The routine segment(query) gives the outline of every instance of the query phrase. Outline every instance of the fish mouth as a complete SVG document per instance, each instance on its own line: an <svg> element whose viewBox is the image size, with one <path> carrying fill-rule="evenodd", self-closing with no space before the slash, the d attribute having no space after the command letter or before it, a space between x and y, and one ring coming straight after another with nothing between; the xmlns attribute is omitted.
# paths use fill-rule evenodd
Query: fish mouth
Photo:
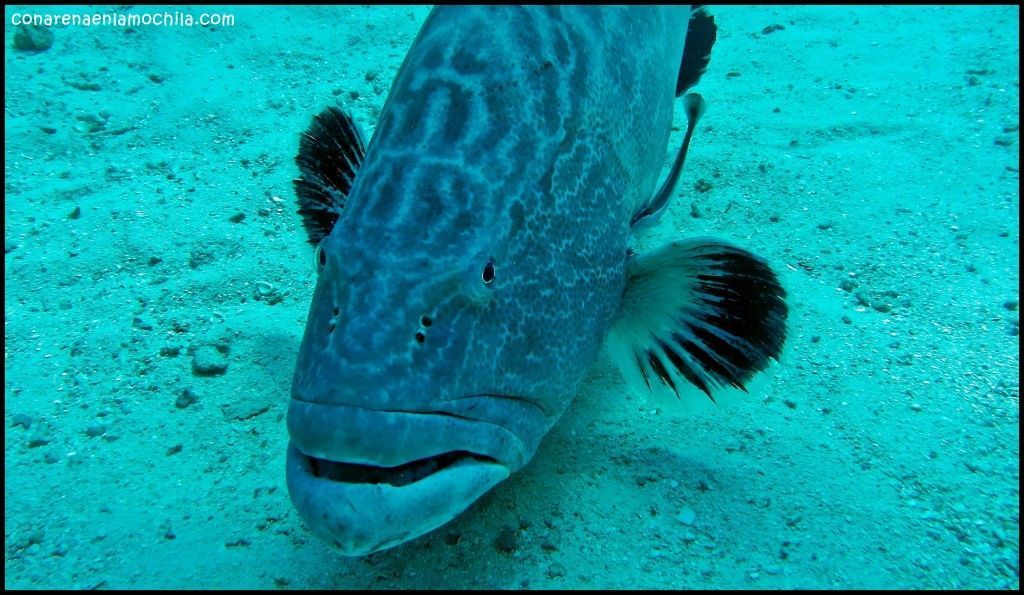
<svg viewBox="0 0 1024 595"><path fill-rule="evenodd" d="M384 484L396 487L402 487L416 482L450 467L474 463L498 463L491 457L465 451L452 451L409 462L401 465L390 467L341 462L307 456L309 471L313 476L335 482L350 484Z"/></svg>
<svg viewBox="0 0 1024 595"><path fill-rule="evenodd" d="M509 469L487 457L461 451L445 453L393 467L383 467L326 460L306 455L290 443L287 455L286 479L291 499L300 516L311 530L345 556L362 556L398 545L432 531L455 518L483 494L510 475Z"/></svg>
<svg viewBox="0 0 1024 595"><path fill-rule="evenodd" d="M286 478L292 502L308 527L347 556L360 556L394 546L424 534L455 518L476 500L526 462L533 451L515 433L497 423L490 423L446 412L381 411L334 404L314 403L293 398L289 406L288 426L291 437L287 455Z"/></svg>

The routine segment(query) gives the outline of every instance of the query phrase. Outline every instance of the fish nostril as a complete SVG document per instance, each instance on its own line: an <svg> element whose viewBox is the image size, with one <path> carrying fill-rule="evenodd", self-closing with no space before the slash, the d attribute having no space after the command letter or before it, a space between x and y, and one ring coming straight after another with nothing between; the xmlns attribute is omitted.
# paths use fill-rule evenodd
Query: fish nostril
<svg viewBox="0 0 1024 595"><path fill-rule="evenodd" d="M429 315L423 314L420 319L421 329L415 333L415 338L418 344L422 345L425 341L425 332L433 323L432 319Z"/></svg>

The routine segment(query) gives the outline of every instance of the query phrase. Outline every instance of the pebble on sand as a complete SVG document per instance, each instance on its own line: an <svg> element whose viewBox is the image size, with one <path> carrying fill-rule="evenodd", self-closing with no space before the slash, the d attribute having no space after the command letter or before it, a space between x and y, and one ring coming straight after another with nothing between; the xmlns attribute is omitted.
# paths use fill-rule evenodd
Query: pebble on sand
<svg viewBox="0 0 1024 595"><path fill-rule="evenodd" d="M190 388L185 388L175 401L175 406L180 409L186 409L188 406L197 402L198 398L195 392Z"/></svg>
<svg viewBox="0 0 1024 595"><path fill-rule="evenodd" d="M105 434L108 428L106 424L102 423L96 423L88 426L85 431L86 435L90 437L96 437Z"/></svg>
<svg viewBox="0 0 1024 595"><path fill-rule="evenodd" d="M513 529L509 527L504 527L499 533L494 543L497 550L506 553L514 552L518 547L518 537Z"/></svg>
<svg viewBox="0 0 1024 595"><path fill-rule="evenodd" d="M33 25L20 25L14 35L13 40L13 47L18 50L36 52L40 52L45 51L51 48L54 40L54 35L50 29L46 27Z"/></svg>
<svg viewBox="0 0 1024 595"><path fill-rule="evenodd" d="M681 523L688 526L693 525L696 516L695 512L692 508L688 507L684 507L677 516L676 519Z"/></svg>
<svg viewBox="0 0 1024 595"><path fill-rule="evenodd" d="M219 375L225 373L228 363L224 355L214 347L209 345L205 345L196 349L192 362L193 373L200 376L206 376Z"/></svg>

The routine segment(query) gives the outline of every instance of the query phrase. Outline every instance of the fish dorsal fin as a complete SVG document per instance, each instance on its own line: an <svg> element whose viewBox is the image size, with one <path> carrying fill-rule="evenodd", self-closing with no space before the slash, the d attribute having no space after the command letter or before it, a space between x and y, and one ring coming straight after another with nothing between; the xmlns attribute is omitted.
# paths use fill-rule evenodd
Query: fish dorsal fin
<svg viewBox="0 0 1024 595"><path fill-rule="evenodd" d="M706 108L705 102L699 94L689 93L684 99L687 121L687 129L680 149L673 164L669 174L656 194L636 211L631 220L631 226L634 230L648 226L656 222L667 205L670 197L678 181L695 127Z"/></svg>
<svg viewBox="0 0 1024 595"><path fill-rule="evenodd" d="M711 51L717 36L717 26L712 15L702 6L695 6L691 14L685 41L683 55L677 81L676 96L679 97L696 84L704 73L710 61Z"/></svg>
<svg viewBox="0 0 1024 595"><path fill-rule="evenodd" d="M640 393L655 396L673 396L682 401L686 385L695 386L713 402L721 403L720 395L747 390L748 382L780 355L785 340L788 309L785 301L786 293L775 274L763 260L744 250L715 239L697 238L668 244L649 253L632 257L627 266L627 283L620 308L608 337L609 352L629 384ZM683 401L684 408L694 404Z"/></svg>
<svg viewBox="0 0 1024 595"><path fill-rule="evenodd" d="M356 175L365 155L365 138L349 113L332 105L314 117L309 127L300 137L299 151L295 159L300 171L300 178L293 180L301 217L308 236L309 243L315 246L328 235L340 216Z"/></svg>

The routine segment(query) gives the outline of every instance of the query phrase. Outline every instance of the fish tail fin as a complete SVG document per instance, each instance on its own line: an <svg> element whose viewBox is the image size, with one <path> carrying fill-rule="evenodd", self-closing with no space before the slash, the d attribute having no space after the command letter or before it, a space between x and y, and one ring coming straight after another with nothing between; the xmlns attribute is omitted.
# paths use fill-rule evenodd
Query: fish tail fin
<svg viewBox="0 0 1024 595"><path fill-rule="evenodd" d="M697 238L668 244L646 254L633 256L627 267L628 280L619 312L608 337L608 350L630 385L641 393L685 402L683 388L695 386L713 403L721 403L720 395L745 393L752 378L779 358L785 341L787 316L786 293L775 274L763 260L742 249L715 239Z"/></svg>
<svg viewBox="0 0 1024 595"><path fill-rule="evenodd" d="M338 107L330 106L314 117L309 127L300 137L299 151L295 159L301 176L293 181L299 206L298 210L307 233L309 243L315 246L330 232L340 216L365 153L365 138L349 113Z"/></svg>

